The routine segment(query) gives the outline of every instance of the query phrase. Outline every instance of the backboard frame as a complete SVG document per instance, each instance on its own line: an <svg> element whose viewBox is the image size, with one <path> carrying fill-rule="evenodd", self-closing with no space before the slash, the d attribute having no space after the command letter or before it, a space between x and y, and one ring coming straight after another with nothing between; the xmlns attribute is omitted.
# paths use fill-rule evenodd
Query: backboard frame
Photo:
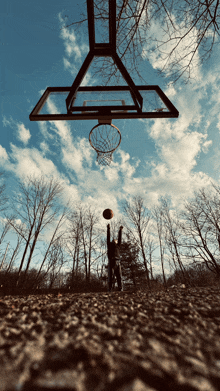
<svg viewBox="0 0 220 391"><path fill-rule="evenodd" d="M136 105L108 106L73 106L75 112L70 112L59 114L39 114L51 93L69 93L73 87L48 87L43 94L29 116L30 121L43 121L72 120L99 120L120 119L163 118L178 118L179 114L178 111L158 85L149 85L145 86L135 86L141 95L141 91L155 91L166 107L169 111L150 111L148 112L138 109ZM116 92L120 91L124 92L131 91L129 86L82 86L78 88L78 92ZM96 110L96 112L88 112L88 110Z"/></svg>
<svg viewBox="0 0 220 391"><path fill-rule="evenodd" d="M116 48L117 48L116 41L116 0L109 1L109 42L97 43L95 37L95 27L94 4L94 0L87 0L88 29L89 37L89 45L90 49L72 85L68 95L66 99L66 104L67 112L71 113L73 108L77 93L84 78L92 62L95 57L111 57L130 89L135 106L138 111L141 111L143 102L142 96L140 94L134 82L120 58L117 53Z"/></svg>

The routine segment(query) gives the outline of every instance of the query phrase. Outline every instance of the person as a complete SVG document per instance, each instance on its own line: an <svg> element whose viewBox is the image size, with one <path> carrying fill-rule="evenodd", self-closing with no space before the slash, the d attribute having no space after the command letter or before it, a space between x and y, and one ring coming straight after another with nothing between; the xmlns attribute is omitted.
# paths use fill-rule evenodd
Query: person
<svg viewBox="0 0 220 391"><path fill-rule="evenodd" d="M112 285L114 276L116 276L118 288L119 291L122 291L122 277L121 273L120 256L120 250L122 235L123 226L120 226L120 228L118 234L118 240L113 239L111 243L110 238L110 224L108 224L107 227L107 240L108 258L109 262L108 263L108 290L110 293L112 289Z"/></svg>

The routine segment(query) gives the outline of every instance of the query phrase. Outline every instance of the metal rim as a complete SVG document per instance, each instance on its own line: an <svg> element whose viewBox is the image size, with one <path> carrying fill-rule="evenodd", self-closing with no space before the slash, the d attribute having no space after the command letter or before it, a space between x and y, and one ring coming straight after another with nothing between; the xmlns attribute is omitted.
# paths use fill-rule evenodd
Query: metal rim
<svg viewBox="0 0 220 391"><path fill-rule="evenodd" d="M95 151L96 149L96 152L99 152L104 154L107 153L114 152L119 146L121 142L121 133L120 131L115 125L107 123L100 123L96 125L95 125L90 132L89 136L89 140L90 144ZM119 141L118 145L114 148L112 150L106 151L99 150L95 147L93 145L91 140L91 136L94 130L95 129L101 126L104 126L102 125L107 125L112 127L116 129L118 133L120 138Z"/></svg>

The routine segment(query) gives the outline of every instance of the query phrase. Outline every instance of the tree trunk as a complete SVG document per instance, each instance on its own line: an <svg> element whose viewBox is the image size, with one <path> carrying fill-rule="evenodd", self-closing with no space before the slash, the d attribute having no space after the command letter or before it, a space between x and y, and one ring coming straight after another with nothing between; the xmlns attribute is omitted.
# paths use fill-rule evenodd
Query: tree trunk
<svg viewBox="0 0 220 391"><path fill-rule="evenodd" d="M28 239L27 239L25 248L23 254L20 265L17 278L16 282L16 286L18 286L21 272L22 270L23 265L27 251L28 247L30 243L32 233L34 225L33 223L29 232Z"/></svg>

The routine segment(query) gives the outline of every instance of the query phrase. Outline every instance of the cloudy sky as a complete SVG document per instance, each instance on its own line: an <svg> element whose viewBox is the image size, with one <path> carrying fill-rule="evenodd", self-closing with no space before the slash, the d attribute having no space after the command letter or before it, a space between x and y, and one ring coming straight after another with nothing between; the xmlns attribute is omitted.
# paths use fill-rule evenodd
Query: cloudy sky
<svg viewBox="0 0 220 391"><path fill-rule="evenodd" d="M158 84L180 112L179 119L135 120L120 120L112 122L121 130L122 138L121 145L115 153L111 167L102 167L96 164L96 154L89 144L89 133L96 121L44 122L29 122L29 115L44 90L49 86L67 86L71 85L88 51L88 39L86 25L84 33L79 34L72 28L64 29L64 20L75 21L81 17L76 0L50 1L6 0L1 8L0 57L1 105L0 138L0 169L7 173L8 189L13 190L14 179L21 179L30 174L52 176L60 179L65 187L65 196L75 202L87 202L101 211L109 206L119 217L123 201L135 195L142 195L149 209L155 204L161 195L170 195L174 206L179 205L183 199L191 196L196 189L208 186L210 180L219 182L220 154L219 150L220 130L219 55L216 48L214 54L206 64L200 65L194 72L194 78L186 85L180 83L169 87L166 78L158 77L157 68L163 65L161 57L152 56L149 63L146 59L143 69L145 79L149 73L148 84ZM83 84L87 85L99 83L89 71ZM159 26L153 26L157 34ZM199 52L196 59L199 64Z"/></svg>

